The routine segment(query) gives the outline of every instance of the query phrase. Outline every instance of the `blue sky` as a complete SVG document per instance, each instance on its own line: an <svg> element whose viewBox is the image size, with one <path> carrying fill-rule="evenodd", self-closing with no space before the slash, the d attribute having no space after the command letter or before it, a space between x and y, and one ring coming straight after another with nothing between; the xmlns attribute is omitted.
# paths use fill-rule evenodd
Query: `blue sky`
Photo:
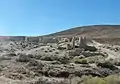
<svg viewBox="0 0 120 84"><path fill-rule="evenodd" d="M19 36L23 35L32 36L48 34L62 30L68 29L72 27L88 25L110 24L120 24L120 0L0 0L0 35L7 36L7 35L14 36L16 35Z"/></svg>

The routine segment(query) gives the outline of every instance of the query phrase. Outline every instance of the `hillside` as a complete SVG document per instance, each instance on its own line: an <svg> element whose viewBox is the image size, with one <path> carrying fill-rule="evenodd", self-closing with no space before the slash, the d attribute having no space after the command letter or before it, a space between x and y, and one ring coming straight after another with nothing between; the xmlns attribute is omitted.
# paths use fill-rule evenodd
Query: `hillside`
<svg viewBox="0 0 120 84"><path fill-rule="evenodd" d="M63 31L62 31L55 33L47 35L45 36L77 36L75 35L80 36L78 35L82 36L85 36L89 38L119 38L120 34L120 25L95 25L91 26L85 26L73 28Z"/></svg>
<svg viewBox="0 0 120 84"><path fill-rule="evenodd" d="M30 37L29 40L34 41L32 40L37 41L38 41L40 37L47 37L47 38L51 37L49 38L54 37L67 37L80 36L84 36L90 39L93 39L101 43L106 43L115 44L119 44L120 46L120 25L94 25L90 26L85 26L73 28L66 30L62 31L47 35L38 37L39 36L34 37ZM1 35L0 40L7 40L16 41L20 41L25 40L25 36L2 36Z"/></svg>

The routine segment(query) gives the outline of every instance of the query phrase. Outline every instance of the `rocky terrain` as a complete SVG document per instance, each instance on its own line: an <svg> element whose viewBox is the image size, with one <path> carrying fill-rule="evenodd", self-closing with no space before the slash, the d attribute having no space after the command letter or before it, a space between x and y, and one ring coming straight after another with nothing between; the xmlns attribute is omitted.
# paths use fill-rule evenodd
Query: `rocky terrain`
<svg viewBox="0 0 120 84"><path fill-rule="evenodd" d="M78 32L80 33L71 31L71 30L60 33L53 34L50 36L29 37L21 36L11 37L1 36L0 39L0 84L120 84L120 49L119 42L118 38L119 38L118 34L119 30L119 26L110 26L110 28L104 28L109 26L93 26L91 27L86 29L80 28L75 29L75 31L81 30ZM110 37L109 36L111 35L114 34L114 36ZM113 40L110 39L117 39L117 41ZM103 35L107 35L104 38ZM94 38L92 36L93 34Z"/></svg>

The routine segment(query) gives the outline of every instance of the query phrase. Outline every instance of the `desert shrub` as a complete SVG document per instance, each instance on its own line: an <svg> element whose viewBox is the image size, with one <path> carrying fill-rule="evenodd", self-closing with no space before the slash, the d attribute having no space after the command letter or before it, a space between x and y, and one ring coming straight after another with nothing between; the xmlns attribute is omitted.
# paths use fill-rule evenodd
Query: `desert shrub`
<svg viewBox="0 0 120 84"><path fill-rule="evenodd" d="M17 60L16 58L16 61L21 62L29 62L30 61L30 57L27 55L21 54Z"/></svg>
<svg viewBox="0 0 120 84"><path fill-rule="evenodd" d="M59 50L63 50L67 48L60 46L59 46L56 48Z"/></svg>
<svg viewBox="0 0 120 84"><path fill-rule="evenodd" d="M10 53L6 53L1 56L12 56L10 57L15 56L16 56L18 55L14 52L8 52Z"/></svg>
<svg viewBox="0 0 120 84"><path fill-rule="evenodd" d="M50 45L51 48L54 46Z"/></svg>
<svg viewBox="0 0 120 84"><path fill-rule="evenodd" d="M54 51L55 51L55 48L51 49Z"/></svg>
<svg viewBox="0 0 120 84"><path fill-rule="evenodd" d="M50 64L62 64L58 61L54 61Z"/></svg>
<svg viewBox="0 0 120 84"><path fill-rule="evenodd" d="M77 64L88 64L87 60L85 59L76 59L74 62Z"/></svg>
<svg viewBox="0 0 120 84"><path fill-rule="evenodd" d="M87 76L83 78L82 76L81 80L76 84L120 84L120 76L116 75L111 75L109 76L104 78L96 77L91 77Z"/></svg>
<svg viewBox="0 0 120 84"><path fill-rule="evenodd" d="M99 56L94 56L85 58L86 59L88 63L95 63L100 62L105 60L105 57Z"/></svg>
<svg viewBox="0 0 120 84"><path fill-rule="evenodd" d="M69 63L69 59L70 60L68 56L64 55L63 56L51 55L44 55L46 56L42 56L41 59L41 60L50 61L57 61L63 64Z"/></svg>
<svg viewBox="0 0 120 84"><path fill-rule="evenodd" d="M11 60L11 58L10 57L2 56L0 57L0 61L7 60Z"/></svg>
<svg viewBox="0 0 120 84"><path fill-rule="evenodd" d="M39 65L39 62L35 60L30 60L30 63L29 61L28 66L35 66Z"/></svg>
<svg viewBox="0 0 120 84"><path fill-rule="evenodd" d="M91 52L98 51L96 50L98 49L93 46L87 46L85 49L85 51L93 51Z"/></svg>
<svg viewBox="0 0 120 84"><path fill-rule="evenodd" d="M28 54L27 56L31 58L32 58L36 57L32 54Z"/></svg>
<svg viewBox="0 0 120 84"><path fill-rule="evenodd" d="M84 84L106 84L106 81L101 78L95 77L94 78L86 79L88 80L84 81Z"/></svg>
<svg viewBox="0 0 120 84"><path fill-rule="evenodd" d="M32 77L31 78L35 77L35 73L34 72L29 70L30 69L26 69L25 67L20 67L15 69L10 73L14 73L19 75L19 74L25 77L30 77L28 78Z"/></svg>
<svg viewBox="0 0 120 84"><path fill-rule="evenodd" d="M28 54L27 56L31 58L40 59L42 56L41 55L33 54Z"/></svg>
<svg viewBox="0 0 120 84"><path fill-rule="evenodd" d="M43 52L48 53L48 51L46 50Z"/></svg>
<svg viewBox="0 0 120 84"><path fill-rule="evenodd" d="M55 54L59 54L60 53L56 51Z"/></svg>
<svg viewBox="0 0 120 84"><path fill-rule="evenodd" d="M114 66L111 62L107 61L104 62L101 62L97 63L97 66L105 68L110 68L108 69L114 70L118 68Z"/></svg>
<svg viewBox="0 0 120 84"><path fill-rule="evenodd" d="M70 58L68 56L64 56L62 57L56 61L62 62L60 63L65 64L69 63Z"/></svg>
<svg viewBox="0 0 120 84"><path fill-rule="evenodd" d="M72 59L81 59L86 58L82 55L78 56L72 57Z"/></svg>
<svg viewBox="0 0 120 84"><path fill-rule="evenodd" d="M103 80L106 80L107 84L120 84L120 76L118 75L112 75L107 77Z"/></svg>
<svg viewBox="0 0 120 84"><path fill-rule="evenodd" d="M41 48L41 50L44 50L44 48Z"/></svg>
<svg viewBox="0 0 120 84"><path fill-rule="evenodd" d="M5 76L11 79L15 80L19 79L20 80L24 79L24 76L22 74L16 73L12 73L8 74Z"/></svg>
<svg viewBox="0 0 120 84"><path fill-rule="evenodd" d="M114 64L118 66L120 66L120 61L115 61L115 63Z"/></svg>
<svg viewBox="0 0 120 84"><path fill-rule="evenodd" d="M59 81L55 79L49 78L40 78L36 81L34 81L36 82L32 84L69 84L69 81L64 79L65 80L59 80Z"/></svg>
<svg viewBox="0 0 120 84"><path fill-rule="evenodd" d="M109 59L109 63L110 61L113 65L120 66L120 58L115 58L117 59Z"/></svg>
<svg viewBox="0 0 120 84"><path fill-rule="evenodd" d="M96 52L84 51L86 52L82 52L82 56L83 54L85 57L98 56L108 57L103 54L105 53Z"/></svg>
<svg viewBox="0 0 120 84"><path fill-rule="evenodd" d="M16 54L15 53L11 53L8 55L12 56L16 56Z"/></svg>
<svg viewBox="0 0 120 84"><path fill-rule="evenodd" d="M6 66L4 65L0 65L0 72L3 71Z"/></svg>
<svg viewBox="0 0 120 84"><path fill-rule="evenodd" d="M51 50L49 50L49 52L54 52Z"/></svg>
<svg viewBox="0 0 120 84"><path fill-rule="evenodd" d="M30 70L35 72L37 74L35 75L40 75L40 72L42 73L43 71L42 72L41 71L44 66L45 65L41 62L35 60L31 60L27 65L30 69Z"/></svg>
<svg viewBox="0 0 120 84"><path fill-rule="evenodd" d="M74 49L76 50L71 50L68 52L69 56L79 56L82 51L84 50L82 49Z"/></svg>
<svg viewBox="0 0 120 84"><path fill-rule="evenodd" d="M42 56L40 55L35 55L35 59L36 59L40 60Z"/></svg>
<svg viewBox="0 0 120 84"><path fill-rule="evenodd" d="M53 61L53 59L54 61L53 56L43 56L42 55L41 60L49 61Z"/></svg>
<svg viewBox="0 0 120 84"><path fill-rule="evenodd" d="M17 56L15 52L10 52L12 53L6 54L9 56Z"/></svg>

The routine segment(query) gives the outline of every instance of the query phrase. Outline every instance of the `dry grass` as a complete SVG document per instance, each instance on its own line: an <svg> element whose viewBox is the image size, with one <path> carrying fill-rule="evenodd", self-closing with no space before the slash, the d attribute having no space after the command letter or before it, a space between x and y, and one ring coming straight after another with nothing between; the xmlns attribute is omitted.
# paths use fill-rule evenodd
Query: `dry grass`
<svg viewBox="0 0 120 84"><path fill-rule="evenodd" d="M78 84L120 84L120 76L118 75L112 75L104 78L96 77L85 76L81 78L83 79L79 81Z"/></svg>

